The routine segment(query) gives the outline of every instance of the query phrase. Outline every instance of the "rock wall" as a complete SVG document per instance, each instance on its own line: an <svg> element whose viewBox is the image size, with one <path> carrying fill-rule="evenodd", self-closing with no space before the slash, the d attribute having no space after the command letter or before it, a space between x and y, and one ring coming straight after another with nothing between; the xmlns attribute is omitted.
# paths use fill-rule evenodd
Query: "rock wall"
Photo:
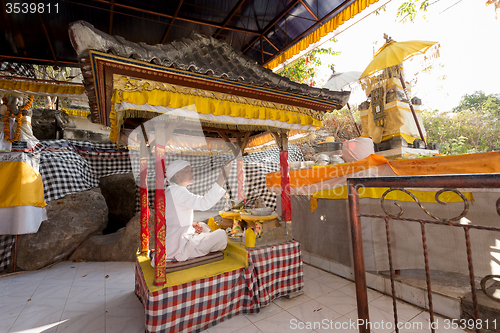
<svg viewBox="0 0 500 333"><path fill-rule="evenodd" d="M125 174L117 174L99 178L99 184L101 192L105 199L109 210L108 221L108 225L103 234L105 234L114 232L121 228L125 227L130 220L135 215L136 193L136 187L133 173L129 173Z"/></svg>
<svg viewBox="0 0 500 333"><path fill-rule="evenodd" d="M18 236L17 259L17 266L22 270L35 270L43 267L68 257L87 237L101 233L106 226L107 222L108 211L105 200L98 188L89 190L66 196L60 199L52 201L46 206L47 212L48 220L43 221L37 233Z"/></svg>
<svg viewBox="0 0 500 333"><path fill-rule="evenodd" d="M89 238L81 244L71 256L71 260L79 259L89 261L136 261L136 253L140 244L140 212L128 222L126 228L121 228L116 232L111 234L94 236ZM150 216L149 224L154 225L154 210ZM150 231L151 233L150 237L154 240L154 232ZM152 243L150 248L154 248L154 243Z"/></svg>
<svg viewBox="0 0 500 333"><path fill-rule="evenodd" d="M39 140L52 140L56 139L56 120L54 114L54 110L38 108L33 108L32 123L32 128L34 136Z"/></svg>

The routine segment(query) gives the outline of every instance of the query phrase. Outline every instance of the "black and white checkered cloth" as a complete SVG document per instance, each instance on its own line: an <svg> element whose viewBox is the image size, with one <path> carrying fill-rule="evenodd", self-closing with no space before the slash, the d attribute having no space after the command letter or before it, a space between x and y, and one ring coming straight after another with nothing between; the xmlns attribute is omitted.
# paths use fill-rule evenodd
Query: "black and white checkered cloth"
<svg viewBox="0 0 500 333"><path fill-rule="evenodd" d="M132 172L128 150L117 150L115 144L104 144L67 140L51 140L49 141L40 141L30 154L33 160L39 163L39 169L44 185L44 198L46 202L58 199L67 195L91 189L99 186L99 178L107 175ZM10 265L11 251L15 236L8 235L0 235L0 272Z"/></svg>
<svg viewBox="0 0 500 333"><path fill-rule="evenodd" d="M165 162L166 168L172 162L176 160L181 159L188 161L191 165L193 173L194 183L187 188L196 195L203 195L210 189L217 179L221 167L226 160L233 158L232 154L209 156L173 154L165 154ZM154 207L155 173L154 156L154 152L148 156L148 197L151 209ZM140 181L139 178L139 151L130 151L132 167L136 181L137 190L136 201L136 211L140 211L139 190ZM223 209L229 206L229 198L223 197L212 209ZM235 169L236 169L234 162L234 169L231 173L236 177Z"/></svg>
<svg viewBox="0 0 500 333"><path fill-rule="evenodd" d="M33 151L33 155L39 159L40 167L40 173L43 180L45 201L47 202L72 194L94 188L99 186L99 178L105 176L113 174L128 173L132 171L130 162L130 158L128 150L117 150L115 144L106 144L85 142L70 140L52 140L48 141L41 141Z"/></svg>
<svg viewBox="0 0 500 333"><path fill-rule="evenodd" d="M254 153L244 156L244 162L248 163L252 162L265 164L268 163L280 164L279 153L279 149L277 148L268 150ZM295 145L290 145L288 152L289 156L288 160L289 162L298 161L303 161L304 159L303 155L300 149Z"/></svg>
<svg viewBox="0 0 500 333"><path fill-rule="evenodd" d="M50 140L39 142L30 155L35 160L39 163L39 169L43 180L45 201L48 202L65 196L94 188L99 186L99 178L113 174L134 173L137 187L136 196L136 211L140 211L139 194L139 152L117 149L116 144L108 144L84 142L72 140ZM251 203L260 198L267 207L276 208L276 194L268 192L266 188L266 173L279 171L279 152L277 148L244 156L245 182L244 186L247 203ZM191 163L195 183L188 187L191 192L198 195L204 195L214 184L225 161L234 158L233 154L207 155L203 156L179 154L167 154L165 160L166 167L175 159L183 159ZM223 210L230 207L230 200L237 197L237 170L235 160L226 184L227 195L220 200L212 209L216 210ZM4 270L10 263L11 251L15 236L7 235L0 235L0 271ZM150 207L154 208L154 195L155 179L154 154L150 154L148 158L148 182ZM289 161L299 161L304 159L298 147L292 144L289 148Z"/></svg>
<svg viewBox="0 0 500 333"><path fill-rule="evenodd" d="M108 144L84 142L72 140L41 141L33 151L34 157L40 161L40 171L44 183L45 197L46 202L99 186L99 178L114 174L120 174L133 172L136 180L137 189L136 202L136 211L140 210L139 197L139 151L118 149L115 144ZM265 184L267 172L279 172L279 149L273 149L244 156L245 182L244 188L247 202L251 203L260 198L268 207L276 208L276 195L267 191ZM221 167L226 160L234 158L233 154L201 155L173 154L166 153L165 163L167 167L173 160L184 159L192 165L195 183L188 187L191 192L198 195L204 195L216 181ZM227 195L216 204L213 209L220 210L228 208L230 204L230 199L235 199L237 195L237 188L236 161L233 166L226 185ZM148 158L148 182L150 207L153 207L155 181L154 148ZM289 161L299 161L304 159L300 150L296 145L290 145L289 150Z"/></svg>
<svg viewBox="0 0 500 333"><path fill-rule="evenodd" d="M4 271L8 266L9 266L12 252L12 248L14 244L15 236L13 235L0 235L0 272Z"/></svg>

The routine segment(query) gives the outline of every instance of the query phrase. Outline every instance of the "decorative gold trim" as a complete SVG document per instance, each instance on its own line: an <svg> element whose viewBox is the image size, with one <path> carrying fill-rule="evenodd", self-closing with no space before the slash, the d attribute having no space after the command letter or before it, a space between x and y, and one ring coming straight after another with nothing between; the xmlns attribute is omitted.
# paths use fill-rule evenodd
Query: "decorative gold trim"
<svg viewBox="0 0 500 333"><path fill-rule="evenodd" d="M321 112L306 108L271 102L250 98L242 97L234 95L194 88L170 84L156 81L140 79L115 74L113 77L113 88L116 90L126 92L161 91L165 91L220 100L227 101L255 106L271 108L279 110L290 111L305 114L317 120L322 121L323 119L323 113Z"/></svg>
<svg viewBox="0 0 500 333"><path fill-rule="evenodd" d="M64 112L69 115L82 117L86 117L92 112L85 110L73 109L69 108L63 108L59 109L63 112Z"/></svg>

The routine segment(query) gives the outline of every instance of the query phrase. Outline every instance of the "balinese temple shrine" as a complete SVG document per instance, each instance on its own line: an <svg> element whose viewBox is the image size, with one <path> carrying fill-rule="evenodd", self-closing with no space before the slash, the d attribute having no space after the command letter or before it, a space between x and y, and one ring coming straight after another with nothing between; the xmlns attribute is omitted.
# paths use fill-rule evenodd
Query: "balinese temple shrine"
<svg viewBox="0 0 500 333"><path fill-rule="evenodd" d="M413 97L410 102L407 97L411 91L411 85L407 84L403 87L397 71L401 64L384 70L378 77L363 81L362 86L368 100L359 105L360 116L362 124L362 136L372 138L377 153L390 159L413 156L432 156L439 153L439 145L435 143L426 144L426 133L421 114L422 101L417 97ZM418 127L412 113L415 112L415 116L418 122ZM404 89L408 91L408 95L404 94ZM423 139L420 134L424 135Z"/></svg>
<svg viewBox="0 0 500 333"><path fill-rule="evenodd" d="M177 331L185 329L204 329L237 314L257 312L276 297L292 294L303 289L302 264L299 244L288 237L281 242L252 250L230 240L222 260L185 270L178 270L165 263L165 235L168 231L165 222L164 172L166 148L171 140L177 140L181 137L197 136L206 138L207 149L217 141L228 144L237 160L238 186L238 199L242 199L243 165L241 158L247 149L273 141L280 149L282 225L287 231L291 223L291 213L288 170L288 137L305 135L321 126L322 115L327 111L341 108L347 103L350 92L337 92L295 83L264 68L219 40L194 33L191 37L163 45L136 44L100 31L83 20L70 24L69 32L71 41L77 53L89 101L92 121L111 127L110 139L117 144L140 141L140 154L141 202L147 202L147 173L155 172L155 219L154 234L149 235L147 204L141 204L141 245L137 255L136 274L136 292L143 303L146 315L146 331ZM155 236L155 269L150 266L149 249L150 239ZM155 157L154 170L147 170L147 158ZM263 218L253 221L258 225L264 222Z"/></svg>

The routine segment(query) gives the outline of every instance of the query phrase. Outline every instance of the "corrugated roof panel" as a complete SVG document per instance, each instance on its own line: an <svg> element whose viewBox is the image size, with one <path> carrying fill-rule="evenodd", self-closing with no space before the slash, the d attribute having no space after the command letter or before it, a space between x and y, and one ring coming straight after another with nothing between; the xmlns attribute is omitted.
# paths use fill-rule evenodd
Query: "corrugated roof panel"
<svg viewBox="0 0 500 333"><path fill-rule="evenodd" d="M240 51L245 50L245 55L253 57L258 63L262 61L259 35L267 28L265 35L275 47L264 40L264 60L268 60L279 52L283 52L284 47L290 46L290 42L314 24L315 20L301 2L296 0L224 0L184 0L177 16L164 43L187 37L194 31L210 36L217 32L217 37L231 44L233 48ZM98 29L109 33L111 17L113 22L111 34L116 34L135 42L144 42L150 44L156 44L161 42L178 7L180 0L150 0L146 1L132 0L120 0L112 3L111 0L71 0L52 3L52 12L57 4L58 13L41 14L58 61L67 62L76 62L67 33L68 23L80 20L84 20L91 23ZM54 60L38 14L9 14L3 13L0 17L0 26L5 33L0 35L0 43L4 46L0 51L0 56L9 57L16 56L30 58L37 63L39 59ZM340 0L303 0L318 17L322 18L338 6L346 7L356 0L349 0L345 3ZM219 31L218 26L222 26L237 4L241 5L228 22L225 30ZM270 23L274 21L288 10L293 5L293 9L279 21L276 27L271 27Z"/></svg>

